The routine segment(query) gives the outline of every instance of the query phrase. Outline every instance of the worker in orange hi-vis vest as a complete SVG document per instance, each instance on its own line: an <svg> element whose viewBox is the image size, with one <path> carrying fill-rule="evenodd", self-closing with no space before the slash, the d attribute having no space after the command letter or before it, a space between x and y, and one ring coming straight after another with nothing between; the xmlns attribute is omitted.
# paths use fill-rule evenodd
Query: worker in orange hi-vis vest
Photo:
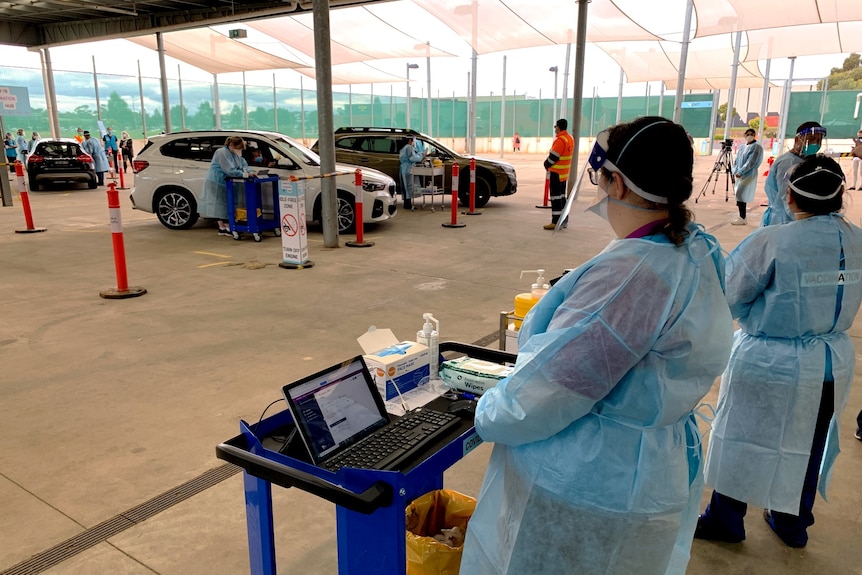
<svg viewBox="0 0 862 575"><path fill-rule="evenodd" d="M575 144L571 135L566 131L568 124L566 119L558 119L554 126L555 138L548 156L544 162L545 169L550 172L549 195L552 211L552 222L543 226L545 230L555 230L566 202L566 182L569 172Z"/></svg>

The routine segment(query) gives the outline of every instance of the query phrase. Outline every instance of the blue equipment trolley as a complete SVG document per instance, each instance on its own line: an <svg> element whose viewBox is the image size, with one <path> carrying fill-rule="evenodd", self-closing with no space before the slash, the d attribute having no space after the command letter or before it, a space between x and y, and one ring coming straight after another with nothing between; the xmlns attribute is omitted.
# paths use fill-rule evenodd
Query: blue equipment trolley
<svg viewBox="0 0 862 575"><path fill-rule="evenodd" d="M240 240L243 233L251 233L255 242L262 241L261 231L273 230L275 236L280 236L281 228L279 209L279 179L277 175L272 176L244 178L228 178L226 184L229 228L235 240Z"/></svg>
<svg viewBox="0 0 862 575"><path fill-rule="evenodd" d="M443 472L483 442L474 429L472 419L462 419L459 425L430 446L423 454L396 471L385 471L344 467L333 473L311 463L301 442L295 441L285 449L283 443L271 438L288 436L295 425L288 410L261 420L256 426L240 421L241 433L216 447L217 457L243 468L251 575L276 575L276 567L271 486L296 487L336 504L338 575L404 575L406 571L406 533L405 510L412 500L426 493L443 488ZM456 342L441 342L440 351L499 363L514 362L515 354ZM441 396L427 404L427 408L445 411L452 400Z"/></svg>

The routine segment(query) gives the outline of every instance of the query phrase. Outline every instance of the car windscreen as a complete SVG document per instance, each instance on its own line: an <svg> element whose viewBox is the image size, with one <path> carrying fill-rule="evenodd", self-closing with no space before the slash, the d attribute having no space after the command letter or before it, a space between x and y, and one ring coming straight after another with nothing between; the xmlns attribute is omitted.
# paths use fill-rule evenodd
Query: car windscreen
<svg viewBox="0 0 862 575"><path fill-rule="evenodd" d="M301 145L285 138L278 137L273 139L282 150L282 153L292 158L296 161L305 165L315 167L320 166L320 159L318 155Z"/></svg>
<svg viewBox="0 0 862 575"><path fill-rule="evenodd" d="M39 155L48 157L65 158L74 158L81 154L81 151L77 143L69 142L43 142L38 145L33 155Z"/></svg>

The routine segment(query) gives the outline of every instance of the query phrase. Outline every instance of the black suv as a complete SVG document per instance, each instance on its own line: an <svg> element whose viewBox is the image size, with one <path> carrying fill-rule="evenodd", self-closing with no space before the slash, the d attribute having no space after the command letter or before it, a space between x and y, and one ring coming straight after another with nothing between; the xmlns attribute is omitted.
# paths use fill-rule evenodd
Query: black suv
<svg viewBox="0 0 862 575"><path fill-rule="evenodd" d="M469 205L469 168L470 158L457 153L430 137L410 129L362 127L343 127L335 130L335 161L373 168L389 175L396 181L400 189L399 169L400 165L399 153L408 136L416 138L419 146L423 146L427 158L441 160L445 167L445 190L451 190L451 165L457 162L460 171L458 187L459 203L464 206ZM492 196L504 196L514 194L517 190L517 180L514 167L506 162L476 158L476 207L484 207ZM311 147L313 151L318 152L318 142Z"/></svg>
<svg viewBox="0 0 862 575"><path fill-rule="evenodd" d="M44 184L60 182L86 183L90 189L95 189L97 185L97 179L94 169L94 160L90 155L83 151L76 140L64 139L41 139L37 141L35 147L27 156L27 169L30 189L36 191Z"/></svg>

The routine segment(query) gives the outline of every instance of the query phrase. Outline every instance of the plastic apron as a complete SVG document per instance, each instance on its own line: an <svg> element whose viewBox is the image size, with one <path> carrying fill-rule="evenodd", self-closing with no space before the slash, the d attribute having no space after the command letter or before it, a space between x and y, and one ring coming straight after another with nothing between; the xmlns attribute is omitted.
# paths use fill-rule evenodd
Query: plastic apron
<svg viewBox="0 0 862 575"><path fill-rule="evenodd" d="M482 396L476 409L476 429L483 439L496 442L468 532L461 570L469 575L563 573L618 574L684 573L700 500L700 438L691 412L723 369L730 350L732 325L721 284L722 259L714 239L692 227L692 234L681 248L669 243L663 235L614 241L599 255L562 278L528 313L519 336L520 349L514 373Z"/></svg>
<svg viewBox="0 0 862 575"><path fill-rule="evenodd" d="M730 360L722 379L717 412L709 442L705 473L706 483L720 493L756 506L798 515L802 488L809 457L824 379L834 378L835 404L820 475L819 489L824 498L834 460L839 451L838 421L846 405L855 364L854 346L845 331L851 326L862 300L862 230L847 223L843 217L826 215L755 231L730 254L727 261L727 292L732 314L740 319ZM831 361L831 374L827 372L827 352Z"/></svg>
<svg viewBox="0 0 862 575"><path fill-rule="evenodd" d="M739 152L734 162L734 171L736 175L735 197L737 202L750 203L754 201L758 175L758 170L763 158L763 148L759 143L755 142L751 144L746 144Z"/></svg>

